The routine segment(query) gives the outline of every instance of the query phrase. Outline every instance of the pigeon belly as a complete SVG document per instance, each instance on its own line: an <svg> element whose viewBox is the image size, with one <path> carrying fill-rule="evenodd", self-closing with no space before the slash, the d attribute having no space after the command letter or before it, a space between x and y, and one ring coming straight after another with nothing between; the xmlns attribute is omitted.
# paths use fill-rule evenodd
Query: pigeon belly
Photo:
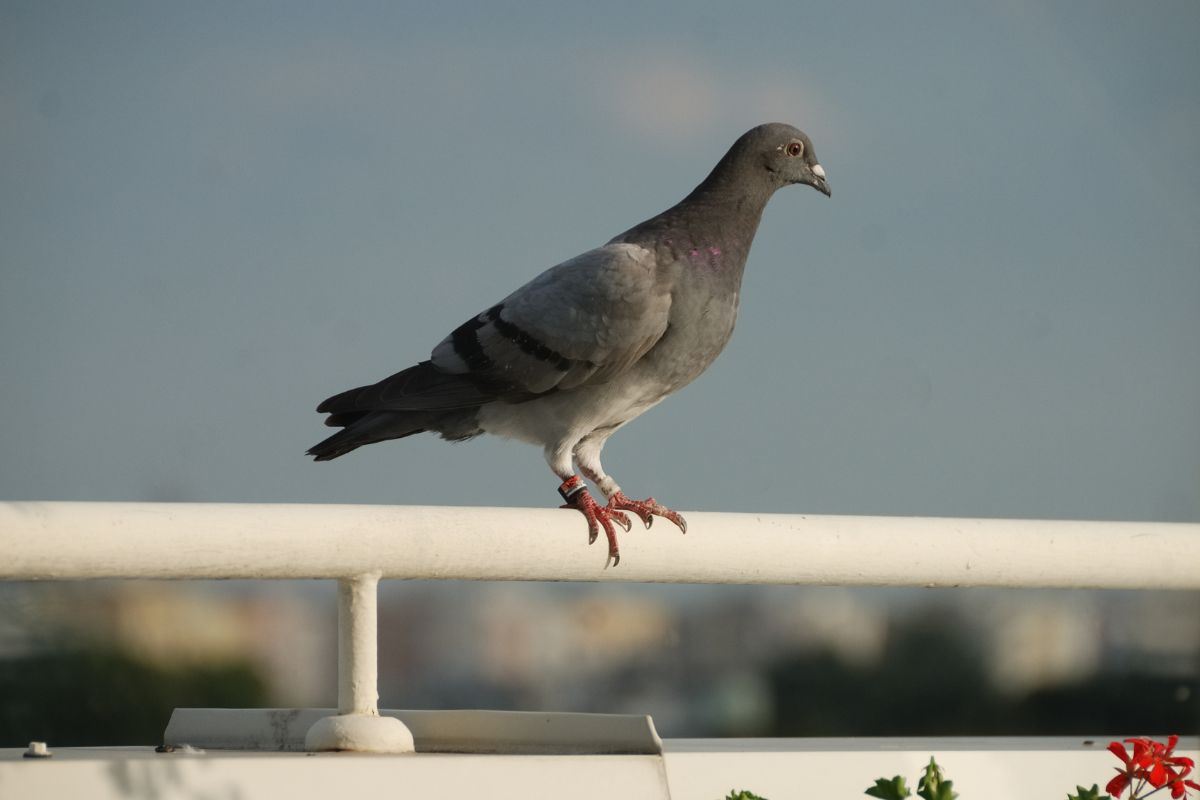
<svg viewBox="0 0 1200 800"><path fill-rule="evenodd" d="M602 384L584 386L564 391L553 392L541 397L521 403L496 402L480 408L477 419L479 428L488 433L543 446L578 440L595 431L602 430L612 431L654 406L668 394L658 382L650 379L639 370L630 371Z"/></svg>

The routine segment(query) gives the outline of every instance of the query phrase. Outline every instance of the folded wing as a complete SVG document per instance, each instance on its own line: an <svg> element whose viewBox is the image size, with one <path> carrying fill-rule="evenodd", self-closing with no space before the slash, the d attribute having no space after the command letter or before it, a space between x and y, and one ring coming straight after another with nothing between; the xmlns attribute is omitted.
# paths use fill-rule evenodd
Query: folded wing
<svg viewBox="0 0 1200 800"><path fill-rule="evenodd" d="M518 399L607 380L636 363L666 332L671 299L666 277L659 274L651 251L634 245L612 244L587 252L549 270L455 330L432 351L431 363L445 374L468 376L508 390Z"/></svg>

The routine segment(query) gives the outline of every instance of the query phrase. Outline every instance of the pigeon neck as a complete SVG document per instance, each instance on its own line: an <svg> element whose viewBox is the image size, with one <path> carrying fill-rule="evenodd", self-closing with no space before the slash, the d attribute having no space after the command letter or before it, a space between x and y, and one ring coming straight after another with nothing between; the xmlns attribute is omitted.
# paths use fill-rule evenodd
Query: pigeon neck
<svg viewBox="0 0 1200 800"><path fill-rule="evenodd" d="M737 182L726 180L715 171L676 207L693 219L704 219L716 227L734 231L746 232L752 237L757 228L765 207L776 187L758 183Z"/></svg>
<svg viewBox="0 0 1200 800"><path fill-rule="evenodd" d="M632 228L613 240L636 243L662 250L673 259L709 264L740 275L766 204L776 187L738 180L720 165L683 200L659 215Z"/></svg>
<svg viewBox="0 0 1200 800"><path fill-rule="evenodd" d="M774 191L774 187L739 184L724 180L715 172L665 215L670 219L671 227L677 227L690 234L696 244L724 248L744 261L756 232L764 209Z"/></svg>

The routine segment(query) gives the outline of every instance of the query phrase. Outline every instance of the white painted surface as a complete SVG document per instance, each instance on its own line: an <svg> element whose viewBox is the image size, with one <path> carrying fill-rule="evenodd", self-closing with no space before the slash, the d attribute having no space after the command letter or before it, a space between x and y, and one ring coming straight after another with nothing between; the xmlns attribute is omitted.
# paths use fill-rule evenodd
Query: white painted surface
<svg viewBox="0 0 1200 800"><path fill-rule="evenodd" d="M621 566L604 570L604 546L588 547L583 519L573 510L542 509L319 505L0 502L0 579L161 578L339 578L377 571L384 578L680 582L695 583L1145 588L1200 589L1200 523L1107 522L781 515L688 512L689 532L683 536L669 524L623 534Z"/></svg>
<svg viewBox="0 0 1200 800"><path fill-rule="evenodd" d="M1105 784L1117 759L1103 749L1111 737L1094 737L1091 745L1065 738L980 739L666 740L663 756L543 756L418 754L403 756L349 754L254 753L156 754L148 748L55 748L55 758L43 760L22 759L22 748L0 749L0 797L107 800L135 797L177 800L211 797L315 799L333 797L427 797L501 800L534 798L720 800L732 789L749 789L771 800L805 800L861 797L876 778L904 774L913 788L919 771L934 754L961 797L971 800L1012 800L1016 798L1062 798L1077 785ZM1182 741L1176 753L1197 759L1200 743L1194 736Z"/></svg>
<svg viewBox="0 0 1200 800"><path fill-rule="evenodd" d="M915 792L919 774L933 755L962 800L1024 800L1064 798L1078 786L1104 785L1113 775L1117 759L1104 748L1115 737L1067 738L1059 737L1017 738L992 738L666 740L664 754L672 800L714 800L726 796L714 790L748 789L770 800L814 800L818 798L861 798L876 778L903 775L910 789ZM1180 743L1177 753L1194 757L1200 742L1194 736Z"/></svg>
<svg viewBox="0 0 1200 800"><path fill-rule="evenodd" d="M37 760L10 758L8 750L0 750L0 797L4 800L199 800L328 800L332 798L438 798L442 800L530 800L537 798L583 800L666 800L669 796L661 756L510 756L442 754L372 755L353 753L157 754L150 748L61 748L53 759Z"/></svg>
<svg viewBox="0 0 1200 800"><path fill-rule="evenodd" d="M377 599L378 573L338 581L339 629L338 653L339 665L339 714L378 714L377 667Z"/></svg>
<svg viewBox="0 0 1200 800"><path fill-rule="evenodd" d="M659 755L663 745L649 716L641 715L479 710L382 710L378 713L385 718L396 718L410 730L418 752L489 753L559 755ZM305 750L306 733L316 721L333 713L332 709L299 708L281 709L241 709L175 708L164 735L164 744L179 746L190 744L208 749L277 752L300 752Z"/></svg>
<svg viewBox="0 0 1200 800"><path fill-rule="evenodd" d="M413 736L399 719L379 716L378 709L377 670L377 605L378 573L372 573L338 580L338 691L339 703L338 714L320 719L306 733L305 748L310 751L348 751L378 753L410 753L414 751Z"/></svg>
<svg viewBox="0 0 1200 800"><path fill-rule="evenodd" d="M320 719L307 731L304 750L312 752L348 751L358 753L397 754L412 754L415 749L412 734L398 719L365 713L352 713L328 716Z"/></svg>
<svg viewBox="0 0 1200 800"><path fill-rule="evenodd" d="M45 742L36 740L30 742L23 756L26 758L49 758L53 755Z"/></svg>

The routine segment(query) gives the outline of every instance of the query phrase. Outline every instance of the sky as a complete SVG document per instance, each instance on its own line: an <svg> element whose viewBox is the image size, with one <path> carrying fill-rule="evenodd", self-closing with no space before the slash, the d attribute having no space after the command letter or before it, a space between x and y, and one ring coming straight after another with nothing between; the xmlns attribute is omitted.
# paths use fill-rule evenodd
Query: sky
<svg viewBox="0 0 1200 800"><path fill-rule="evenodd" d="M443 335L544 269L599 244L684 197L742 132L763 121L789 121L807 131L834 190L831 200L801 186L779 192L768 207L746 269L738 331L706 375L612 437L604 462L626 491L686 510L1200 521L1200 49L1200 5L1191 2L1119 3L528 3L75 3L3 1L0 20L0 499L325 502L556 506L555 480L536 447L487 438L452 446L427 435L368 447L330 463L313 464L302 453L329 432L313 409L328 394L380 379L426 357Z"/></svg>

